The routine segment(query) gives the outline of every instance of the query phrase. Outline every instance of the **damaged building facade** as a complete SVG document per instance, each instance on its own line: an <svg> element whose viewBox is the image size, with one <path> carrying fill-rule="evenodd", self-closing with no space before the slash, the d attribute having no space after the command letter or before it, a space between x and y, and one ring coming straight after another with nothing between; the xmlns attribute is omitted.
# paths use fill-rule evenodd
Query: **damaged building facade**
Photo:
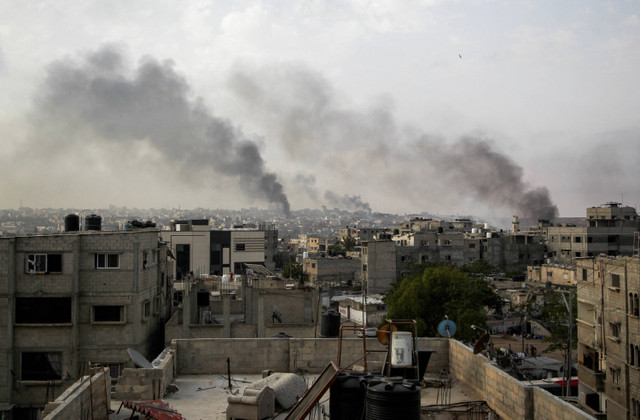
<svg viewBox="0 0 640 420"><path fill-rule="evenodd" d="M110 366L112 377L118 377L122 368L131 363L126 349L131 348L147 356L157 353L163 346L163 325L170 312L170 294L168 280L167 247L159 240L158 229L135 229L126 231L77 231L68 233L0 238L0 319L4 333L0 334L0 404L16 418L36 418L46 402L54 399L68 386L88 371L88 362Z"/></svg>

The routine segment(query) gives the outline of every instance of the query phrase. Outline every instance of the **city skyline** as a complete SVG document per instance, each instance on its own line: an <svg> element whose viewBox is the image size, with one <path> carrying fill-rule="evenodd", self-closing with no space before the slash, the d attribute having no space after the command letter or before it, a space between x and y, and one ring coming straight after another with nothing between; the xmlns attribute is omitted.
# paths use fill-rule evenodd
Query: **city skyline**
<svg viewBox="0 0 640 420"><path fill-rule="evenodd" d="M618 200L637 208L640 190L633 177L640 152L640 125L635 114L640 104L640 87L636 75L640 57L639 3L622 1L598 4L537 2L350 2L338 3L290 2L276 4L248 1L220 4L202 1L182 6L139 1L134 5L99 3L65 3L65 9L43 1L17 5L0 0L0 88L6 93L0 100L0 128L2 134L0 206L105 208L108 204L146 208L236 208L253 206L291 209L329 207L397 213L418 212L536 216L582 216L585 207Z"/></svg>

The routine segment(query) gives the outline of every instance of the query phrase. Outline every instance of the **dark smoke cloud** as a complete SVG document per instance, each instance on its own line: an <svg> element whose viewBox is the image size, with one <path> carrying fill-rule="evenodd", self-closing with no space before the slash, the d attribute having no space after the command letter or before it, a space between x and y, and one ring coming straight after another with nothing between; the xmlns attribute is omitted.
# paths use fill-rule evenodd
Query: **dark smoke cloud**
<svg viewBox="0 0 640 420"><path fill-rule="evenodd" d="M374 192L396 198L402 195L415 206L424 206L433 200L452 202L451 196L473 197L490 209L500 208L515 212L523 217L550 218L558 214L546 187L532 188L525 182L522 168L505 154L493 148L486 138L468 136L452 144L444 139L428 135L416 128L397 124L387 97L362 111L345 104L340 96L321 75L298 64L281 64L256 67L243 63L237 65L229 81L229 86L252 112L252 118L258 119L281 140L283 147L293 158L330 169L321 172L327 177L334 176L324 188L335 192L334 182L352 183L352 189L360 192L367 188L376 188ZM325 199L345 203L345 199L330 191ZM322 188L323 180L318 178L318 186Z"/></svg>
<svg viewBox="0 0 640 420"><path fill-rule="evenodd" d="M133 141L148 141L172 166L193 171L200 167L212 168L216 173L237 177L246 193L269 201L288 215L291 207L281 184L274 173L268 172L256 142L246 136L227 120L215 116L198 100L190 99L190 89L185 79L176 72L171 61L159 61L150 57L143 58L133 71L128 71L124 56L117 48L106 46L88 55L78 62L69 59L56 62L50 66L46 80L39 93L34 120L38 125L43 142L49 141L48 151L62 150L75 138L94 139L82 141L104 141L125 147ZM88 137L87 129L93 134Z"/></svg>
<svg viewBox="0 0 640 420"><path fill-rule="evenodd" d="M369 203L362 201L361 197L354 195L352 196L348 195L344 195L340 196L330 191L326 191L324 196L331 206L342 209L349 210L363 210L367 212L371 212L371 208Z"/></svg>
<svg viewBox="0 0 640 420"><path fill-rule="evenodd" d="M558 216L558 210L551 200L547 187L531 188L523 179L523 169L505 155L493 149L491 145L487 140L468 136L451 145L445 145L426 139L420 146L423 156L437 169L453 188L466 193L472 194L478 199L487 204L515 210L520 216L527 217L549 219Z"/></svg>

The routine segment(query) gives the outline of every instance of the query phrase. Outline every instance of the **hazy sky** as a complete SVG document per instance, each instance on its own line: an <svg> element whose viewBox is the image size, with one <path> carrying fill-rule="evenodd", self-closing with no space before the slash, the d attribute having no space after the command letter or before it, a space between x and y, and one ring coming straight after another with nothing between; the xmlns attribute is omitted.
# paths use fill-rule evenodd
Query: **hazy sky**
<svg viewBox="0 0 640 420"><path fill-rule="evenodd" d="M0 1L0 207L101 207L105 206L238 208L244 206L288 208L317 207L370 208L375 211L546 216L582 216L586 207L614 200L640 206L640 1L401 1L397 0L259 1Z"/></svg>

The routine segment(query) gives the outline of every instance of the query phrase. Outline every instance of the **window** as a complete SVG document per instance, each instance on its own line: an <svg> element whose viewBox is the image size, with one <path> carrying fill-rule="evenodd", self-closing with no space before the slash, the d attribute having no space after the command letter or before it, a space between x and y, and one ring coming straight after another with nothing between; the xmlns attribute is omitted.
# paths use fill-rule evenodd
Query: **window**
<svg viewBox="0 0 640 420"><path fill-rule="evenodd" d="M235 246L235 250L238 251L245 251L245 244L243 243L237 243Z"/></svg>
<svg viewBox="0 0 640 420"><path fill-rule="evenodd" d="M574 238L574 242L577 243L581 243L582 239L582 237L580 236L575 236Z"/></svg>
<svg viewBox="0 0 640 420"><path fill-rule="evenodd" d="M142 310L143 318L145 318L145 319L150 317L151 313L150 301L149 300L145 300L142 305Z"/></svg>
<svg viewBox="0 0 640 420"><path fill-rule="evenodd" d="M18 324L67 324L71 323L72 306L70 297L16 297L15 316L15 322Z"/></svg>
<svg viewBox="0 0 640 420"><path fill-rule="evenodd" d="M620 275L616 274L611 274L611 286L616 288L620 288Z"/></svg>
<svg viewBox="0 0 640 420"><path fill-rule="evenodd" d="M62 352L23 352L21 355L21 380L47 381L54 380L62 380Z"/></svg>
<svg viewBox="0 0 640 420"><path fill-rule="evenodd" d="M426 240L421 240L420 243L421 246L428 246L429 242Z"/></svg>
<svg viewBox="0 0 640 420"><path fill-rule="evenodd" d="M125 321L124 312L124 306L117 306L93 306L93 323L122 323Z"/></svg>
<svg viewBox="0 0 640 420"><path fill-rule="evenodd" d="M582 271L582 279L583 281L587 281L588 277L588 273L587 269L583 268Z"/></svg>
<svg viewBox="0 0 640 420"><path fill-rule="evenodd" d="M425 262L429 261L429 256L427 255L423 255L421 259L423 261L421 262Z"/></svg>
<svg viewBox="0 0 640 420"><path fill-rule="evenodd" d="M475 243L469 243L468 246L469 249L474 249L476 245Z"/></svg>
<svg viewBox="0 0 640 420"><path fill-rule="evenodd" d="M362 267L362 271L366 272L367 270L367 264L363 264Z"/></svg>
<svg viewBox="0 0 640 420"><path fill-rule="evenodd" d="M27 261L26 272L30 274L39 274L62 273L62 254L27 254Z"/></svg>
<svg viewBox="0 0 640 420"><path fill-rule="evenodd" d="M405 255L401 256L401 261L404 262L408 262L412 261L412 257L409 255Z"/></svg>
<svg viewBox="0 0 640 420"><path fill-rule="evenodd" d="M116 269L120 267L119 259L120 255L113 253L99 253L95 255L95 268L100 269Z"/></svg>
<svg viewBox="0 0 640 420"><path fill-rule="evenodd" d="M620 372L621 372L620 368L614 367L609 367L609 373L611 378L611 382L615 385L619 385L620 383Z"/></svg>
<svg viewBox="0 0 640 420"><path fill-rule="evenodd" d="M143 266L143 270L147 268L148 264L148 251L143 251L142 256Z"/></svg>
<svg viewBox="0 0 640 420"><path fill-rule="evenodd" d="M616 323L610 323L611 335L616 338L619 338L620 336L620 325L622 324Z"/></svg>

